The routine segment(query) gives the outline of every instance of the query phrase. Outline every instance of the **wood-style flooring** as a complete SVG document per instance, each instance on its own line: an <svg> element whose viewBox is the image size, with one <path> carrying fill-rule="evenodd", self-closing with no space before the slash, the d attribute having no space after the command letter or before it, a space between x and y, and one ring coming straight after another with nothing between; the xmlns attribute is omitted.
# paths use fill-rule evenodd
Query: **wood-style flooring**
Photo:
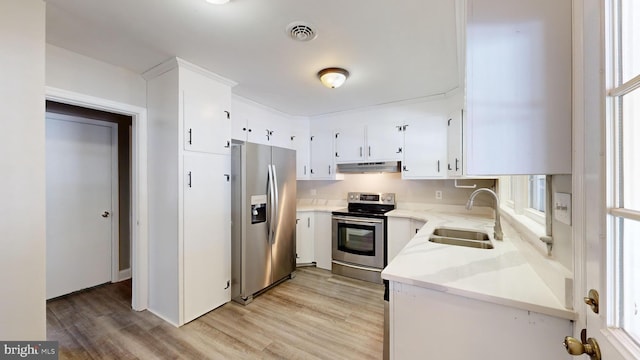
<svg viewBox="0 0 640 360"><path fill-rule="evenodd" d="M136 312L131 309L131 281L101 286L47 301L47 339L59 341L59 359L382 359L383 333L383 286L334 275L327 271L311 267L299 268L294 279L286 281L255 298L253 302L246 306L231 302L179 328L170 325L148 311Z"/></svg>

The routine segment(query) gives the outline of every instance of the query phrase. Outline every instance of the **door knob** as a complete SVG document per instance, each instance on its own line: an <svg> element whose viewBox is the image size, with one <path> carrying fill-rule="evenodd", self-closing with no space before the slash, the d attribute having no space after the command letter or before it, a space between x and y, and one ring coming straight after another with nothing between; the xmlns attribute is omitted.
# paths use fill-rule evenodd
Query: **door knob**
<svg viewBox="0 0 640 360"><path fill-rule="evenodd" d="M100 215L104 218L108 218L110 216L110 212L109 211L105 211Z"/></svg>
<svg viewBox="0 0 640 360"><path fill-rule="evenodd" d="M581 330L581 341L572 337L567 336L564 340L563 344L570 355L580 355L585 354L589 355L592 360L601 360L601 353L596 339L592 338L586 338L586 329Z"/></svg>

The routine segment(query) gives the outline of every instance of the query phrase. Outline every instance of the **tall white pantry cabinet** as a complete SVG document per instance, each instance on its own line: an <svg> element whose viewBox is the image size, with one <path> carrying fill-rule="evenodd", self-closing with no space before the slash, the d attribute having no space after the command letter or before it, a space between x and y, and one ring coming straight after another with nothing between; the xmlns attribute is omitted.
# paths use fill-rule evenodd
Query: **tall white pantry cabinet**
<svg viewBox="0 0 640 360"><path fill-rule="evenodd" d="M149 310L175 325L182 325L230 301L231 245L230 190L231 90L232 82L179 59L172 59L146 72L148 98L149 236Z"/></svg>

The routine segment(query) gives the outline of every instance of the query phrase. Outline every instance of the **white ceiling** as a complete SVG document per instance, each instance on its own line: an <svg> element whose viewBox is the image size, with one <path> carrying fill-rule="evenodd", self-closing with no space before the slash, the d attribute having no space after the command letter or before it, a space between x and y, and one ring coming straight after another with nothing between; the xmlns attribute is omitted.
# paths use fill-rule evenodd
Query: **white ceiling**
<svg viewBox="0 0 640 360"><path fill-rule="evenodd" d="M444 93L457 87L459 83L454 0L231 0L227 5L212 5L200 0L47 0L46 32L48 43L140 73L172 57L177 56L238 83L233 89L234 93L289 114L309 116ZM315 74L324 67L345 67L352 75L340 89L329 89L322 86ZM288 37L285 29L292 21L304 21L313 25L319 36L311 42L297 42Z"/></svg>

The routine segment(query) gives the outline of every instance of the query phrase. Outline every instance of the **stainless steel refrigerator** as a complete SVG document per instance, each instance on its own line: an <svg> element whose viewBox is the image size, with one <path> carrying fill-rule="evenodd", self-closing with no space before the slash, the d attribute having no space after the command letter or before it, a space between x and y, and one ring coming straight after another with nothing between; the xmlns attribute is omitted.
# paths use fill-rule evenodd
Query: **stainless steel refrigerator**
<svg viewBox="0 0 640 360"><path fill-rule="evenodd" d="M254 296L269 287L294 275L296 258L296 154L294 150L245 142L232 145L231 156L232 207L232 270L231 293L232 299L243 304L251 302Z"/></svg>

